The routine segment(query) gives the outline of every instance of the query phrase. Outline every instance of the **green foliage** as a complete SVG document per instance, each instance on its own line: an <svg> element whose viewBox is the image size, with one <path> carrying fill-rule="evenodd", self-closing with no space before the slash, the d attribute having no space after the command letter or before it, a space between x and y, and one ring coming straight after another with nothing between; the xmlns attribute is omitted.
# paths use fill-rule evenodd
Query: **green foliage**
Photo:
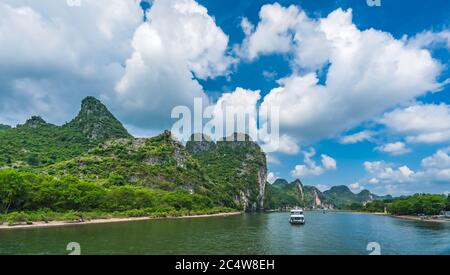
<svg viewBox="0 0 450 275"><path fill-rule="evenodd" d="M294 184L286 184L282 185L276 184L268 184L266 187L265 205L267 209L282 209L282 208L298 206L305 207L304 203L301 199Z"/></svg>
<svg viewBox="0 0 450 275"><path fill-rule="evenodd" d="M355 203L345 206L344 209L356 211L362 211L376 213L383 213L386 209L388 213L395 215L417 215L421 214L426 215L436 215L445 209L448 198L444 195L422 194L416 194L412 196L402 197L393 199L377 200L369 202L364 205L360 203Z"/></svg>
<svg viewBox="0 0 450 275"><path fill-rule="evenodd" d="M11 128L12 127L8 125L0 124L0 131L5 130L7 130Z"/></svg>
<svg viewBox="0 0 450 275"><path fill-rule="evenodd" d="M80 132L91 141L103 141L115 138L131 138L131 136L123 126L109 111L100 101L93 97L86 97L82 102L81 109L79 113L72 121L64 126L68 128Z"/></svg>
<svg viewBox="0 0 450 275"><path fill-rule="evenodd" d="M12 128L8 126L0 125L0 205L2 212L15 211L30 211L44 219L53 219L51 213L103 211L132 211L148 208L161 207L163 214L169 215L171 211L202 211L218 206L236 207L241 207L243 193L253 207L260 199L259 180L266 168L265 155L255 142L220 142L213 146L218 149L193 157L183 145L173 139L171 133L167 131L160 135L149 139L134 139L101 102L92 97L87 97L82 103L80 112L73 120L62 126L51 125L38 116L31 117L25 124ZM66 214L75 218L76 213Z"/></svg>
<svg viewBox="0 0 450 275"><path fill-rule="evenodd" d="M97 100L89 96L83 101L81 110L77 117L69 123L63 126L58 126L47 123L40 117L35 116L30 119L23 125L19 125L15 128L11 128L6 126L0 127L0 167L18 168L30 166L45 166L76 157L86 152L90 149L107 140L115 138L129 138L131 137L119 121L108 111L106 107Z"/></svg>
<svg viewBox="0 0 450 275"><path fill-rule="evenodd" d="M148 139L124 139L112 140L102 144L80 157L48 166L38 171L57 176L70 175L94 181L102 180L109 186L122 186L127 184L160 189L168 191L182 190L202 194L211 194L211 184L205 177L196 160L191 157L182 144L172 139L170 132L166 132L158 136Z"/></svg>
<svg viewBox="0 0 450 275"><path fill-rule="evenodd" d="M390 200L373 200L375 201L368 202L364 204L363 203L355 202L348 205L343 206L342 209L361 212L380 213L384 213L385 209L386 208L389 201Z"/></svg>
<svg viewBox="0 0 450 275"><path fill-rule="evenodd" d="M23 183L19 174L13 171L8 170L6 171L0 171L0 195L1 211L7 213L11 209L20 208L24 205L26 196L26 187Z"/></svg>
<svg viewBox="0 0 450 275"><path fill-rule="evenodd" d="M207 196L185 192L180 190L173 192L128 185L107 187L97 182L84 181L70 176L65 176L58 179L50 176L7 170L0 170L0 195L3 212L12 211L40 211L41 219L52 219L51 215L47 218L46 213L50 211L66 213L75 220L83 218L77 216L77 212L101 211L108 212L136 210L148 208L170 208L176 211L184 210L189 211L199 211L213 208L214 204Z"/></svg>
<svg viewBox="0 0 450 275"><path fill-rule="evenodd" d="M436 215L446 208L446 202L447 198L443 195L417 194L412 196L399 198L394 200L387 206L388 212L397 215L414 215L419 214L432 215Z"/></svg>
<svg viewBox="0 0 450 275"><path fill-rule="evenodd" d="M355 211L363 211L364 209L364 205L361 203L353 202L355 203L352 203L345 207L344 208L348 210Z"/></svg>
<svg viewBox="0 0 450 275"><path fill-rule="evenodd" d="M250 206L254 206L259 209L260 202L265 198L260 197L260 180L258 175L266 170L266 156L259 146L254 142L249 140L249 136L245 136L245 141L237 141L236 137L239 134L234 134L232 141L221 140L216 143L209 141L209 137L204 137L204 141L189 141L186 145L187 150L191 153L198 162L207 179L214 183L210 187L212 198L221 204L229 207L238 208L243 208L242 193L245 192Z"/></svg>
<svg viewBox="0 0 450 275"><path fill-rule="evenodd" d="M446 206L446 211L450 211L450 193L447 197Z"/></svg>
<svg viewBox="0 0 450 275"><path fill-rule="evenodd" d="M25 211L13 212L6 215L0 215L0 224L6 222L10 226L25 224L31 224L35 222L44 222L61 221L75 223L98 219L125 218L133 218L144 217L155 218L178 217L198 215L204 215L235 212L234 209L222 207L216 207L208 209L193 210L183 209L177 210L172 207L155 207L151 208L133 209L124 211L106 212L98 210L87 212L74 211L60 212L56 212L49 210Z"/></svg>
<svg viewBox="0 0 450 275"><path fill-rule="evenodd" d="M72 158L79 155L84 152L93 145L81 133L74 130L49 124L33 126L28 125L24 125L9 129L0 131L0 167L5 166L13 168L17 168L29 166L43 166Z"/></svg>

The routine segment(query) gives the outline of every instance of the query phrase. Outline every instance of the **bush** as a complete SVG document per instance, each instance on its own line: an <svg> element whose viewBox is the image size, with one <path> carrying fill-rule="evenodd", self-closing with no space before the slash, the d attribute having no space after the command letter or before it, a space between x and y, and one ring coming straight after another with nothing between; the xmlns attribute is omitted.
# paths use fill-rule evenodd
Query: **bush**
<svg viewBox="0 0 450 275"><path fill-rule="evenodd" d="M8 215L7 220L9 226L13 226L19 223L23 223L24 222L28 224L32 221L29 220L29 216L26 213L22 212L15 212Z"/></svg>

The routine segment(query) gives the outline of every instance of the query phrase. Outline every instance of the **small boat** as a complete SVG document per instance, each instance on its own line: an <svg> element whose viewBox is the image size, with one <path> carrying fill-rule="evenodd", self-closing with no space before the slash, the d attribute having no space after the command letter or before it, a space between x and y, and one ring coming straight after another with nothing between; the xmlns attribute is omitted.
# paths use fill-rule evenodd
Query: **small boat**
<svg viewBox="0 0 450 275"><path fill-rule="evenodd" d="M305 222L305 218L303 213L303 209L297 208L290 210L290 218L289 222L292 224L304 224Z"/></svg>

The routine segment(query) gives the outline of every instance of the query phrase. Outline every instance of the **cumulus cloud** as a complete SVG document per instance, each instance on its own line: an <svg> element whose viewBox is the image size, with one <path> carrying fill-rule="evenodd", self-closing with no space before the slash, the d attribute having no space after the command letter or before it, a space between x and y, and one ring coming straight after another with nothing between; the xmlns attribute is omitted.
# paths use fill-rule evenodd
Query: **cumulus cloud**
<svg viewBox="0 0 450 275"><path fill-rule="evenodd" d="M195 97L203 98L206 106L208 99L197 79L207 79L229 74L231 65L236 61L228 54L228 37L216 24L214 18L209 15L207 9L193 0L155 0L147 11L147 22L143 22L143 12L137 0L113 0L83 1L80 6L70 6L64 1L50 1L5 0L0 3L0 108L0 122L10 124L21 122L31 115L38 114L54 123L61 123L73 117L82 98L90 94L101 98L123 122L138 132L166 129L174 122L170 117L172 108L179 105L192 107Z"/></svg>
<svg viewBox="0 0 450 275"><path fill-rule="evenodd" d="M353 134L344 136L340 138L340 143L343 144L353 144L365 141L370 141L375 133L371 131L366 130L364 131L358 132Z"/></svg>
<svg viewBox="0 0 450 275"><path fill-rule="evenodd" d="M300 150L300 148L294 140L289 136L285 134L284 134L280 136L278 150L276 151L286 154L293 155L297 154Z"/></svg>
<svg viewBox="0 0 450 275"><path fill-rule="evenodd" d="M303 152L304 156L304 164L300 164L295 166L294 170L291 171L291 175L294 177L313 176L317 176L321 175L327 171L332 170L337 170L337 165L336 160L331 157L324 154L321 155L321 165L317 165L315 161L312 158L317 154L313 147L309 149L311 150Z"/></svg>
<svg viewBox="0 0 450 275"><path fill-rule="evenodd" d="M276 106L280 107L280 124L283 131L301 142L313 141L336 135L378 115L387 109L431 91L435 91L441 87L435 80L443 68L427 50L406 45L405 41L395 39L388 33L371 29L361 31L353 24L351 10L344 11L339 8L324 18L318 20L309 18L295 6L285 8L275 4L263 6L260 13L260 21L253 32L246 39L243 45L244 52L249 59L262 55L284 52L296 54L293 74L288 77L278 80L279 87L273 89L263 100L262 109ZM320 83L316 68L329 64L325 83ZM298 56L297 53L304 53L310 50L312 56L319 57L318 51L325 55L317 59L312 59L307 56ZM320 50L323 46L327 50ZM295 68L302 68L298 72Z"/></svg>
<svg viewBox="0 0 450 275"><path fill-rule="evenodd" d="M379 150L377 151L388 153L394 156L397 156L406 154L411 152L411 149L407 148L406 144L402 142L392 142L394 143L390 143L384 144L375 148L375 150Z"/></svg>
<svg viewBox="0 0 450 275"><path fill-rule="evenodd" d="M410 192L414 189L423 193L426 188L432 188L428 190L440 190L444 188L448 188L448 184L450 181L450 148L444 148L436 151L433 155L423 158L419 168L414 171L405 165L397 165L383 161L367 161L364 163L364 167L367 173L366 178L361 180L367 183L376 185L378 189L384 188L387 193L396 194L404 194ZM405 190L406 185L407 189Z"/></svg>
<svg viewBox="0 0 450 275"><path fill-rule="evenodd" d="M364 189L364 186L360 185L360 183L359 182L355 182L355 183L349 185L349 188L355 191L360 191Z"/></svg>
<svg viewBox="0 0 450 275"><path fill-rule="evenodd" d="M407 182L411 181L413 176L416 173L407 166L405 165L400 167L396 167L392 164L381 161L377 161L371 162L367 161L363 164L366 171L370 176L372 181L381 182L396 183L400 183Z"/></svg>
<svg viewBox="0 0 450 275"><path fill-rule="evenodd" d="M275 2L273 5L264 5L261 9L259 14L260 20L256 28L249 22L247 18L243 19L241 25L246 37L240 49L240 56L251 61L261 55L276 53L282 54L291 52L295 53L293 62L298 64L302 67L309 68L319 68L327 61L329 52L329 45L326 41L325 34L319 31L319 26L318 22L308 18L304 11L293 5L286 8Z"/></svg>
<svg viewBox="0 0 450 275"><path fill-rule="evenodd" d="M166 127L171 123L170 116L172 108L179 105L193 107L193 97L199 97L207 101L202 87L194 77L205 79L228 74L229 66L234 61L227 55L228 37L216 24L213 18L208 14L207 9L193 0L165 0L163 1L155 1L147 14L149 21L141 25L135 32L132 44L134 52L127 61L125 74L116 87L117 95L124 106L129 119L144 127L152 123L151 127Z"/></svg>
<svg viewBox="0 0 450 275"><path fill-rule="evenodd" d="M441 149L431 156L424 158L421 162L422 170L418 172L417 178L420 180L444 183L450 182L450 146L449 148Z"/></svg>
<svg viewBox="0 0 450 275"><path fill-rule="evenodd" d="M421 163L423 167L430 168L434 168L443 169L450 168L450 155L449 157L450 148L445 148L447 149L441 149L431 156L424 158Z"/></svg>
<svg viewBox="0 0 450 275"><path fill-rule="evenodd" d="M267 182L269 182L271 184L275 182L275 180L279 177L275 174L277 173L271 172L269 172L267 178Z"/></svg>
<svg viewBox="0 0 450 275"><path fill-rule="evenodd" d="M12 0L3 0L0 5L0 121L12 124L22 122L28 117L35 114L41 115L55 123L62 123L74 114L82 97L89 95L101 96L114 88L114 84L120 77L123 72L122 64L132 50L129 43L135 29L141 24L142 12L137 3L133 1L112 0L86 1L80 7L69 7L65 1L44 0L40 1Z"/></svg>
<svg viewBox="0 0 450 275"><path fill-rule="evenodd" d="M443 103L439 104L418 104L403 108L398 108L383 115L379 122L383 124L393 132L406 135L409 142L426 143L435 143L449 141L450 139L450 106Z"/></svg>
<svg viewBox="0 0 450 275"><path fill-rule="evenodd" d="M425 48L430 47L437 47L442 46L446 47L450 50L450 31L448 30L442 30L444 31L437 32L427 31L420 33L409 39L408 43L410 46L417 47L421 47Z"/></svg>

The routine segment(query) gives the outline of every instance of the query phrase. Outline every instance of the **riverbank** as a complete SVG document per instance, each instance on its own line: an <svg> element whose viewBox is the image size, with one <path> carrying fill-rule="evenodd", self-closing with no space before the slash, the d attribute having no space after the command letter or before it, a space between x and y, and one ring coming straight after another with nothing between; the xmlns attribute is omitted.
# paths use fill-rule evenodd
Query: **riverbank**
<svg viewBox="0 0 450 275"><path fill-rule="evenodd" d="M224 213L207 214L197 215L190 215L167 217L144 217L122 218L94 219L90 220L73 222L61 221L53 221L45 222L41 221L30 224L20 224L11 226L7 224L0 225L0 230L24 229L25 228L38 228L59 227L79 225L99 224L112 223L118 223L138 221L149 220L172 219L187 219L200 218L217 217L221 217L232 216L242 214L242 212L228 212Z"/></svg>
<svg viewBox="0 0 450 275"><path fill-rule="evenodd" d="M432 218L430 217L426 218L418 216L408 215L401 215L403 216L397 215L389 215L391 216L400 219L414 221L428 222L441 223L449 223L450 221L450 219L442 218Z"/></svg>
<svg viewBox="0 0 450 275"><path fill-rule="evenodd" d="M410 215L395 215L387 213L381 212L365 212L361 211L341 210L331 210L328 212L339 212L357 214L364 214L379 215L391 217L404 220L417 221L425 222L446 223L450 222L450 219L440 218L429 217L425 217Z"/></svg>

